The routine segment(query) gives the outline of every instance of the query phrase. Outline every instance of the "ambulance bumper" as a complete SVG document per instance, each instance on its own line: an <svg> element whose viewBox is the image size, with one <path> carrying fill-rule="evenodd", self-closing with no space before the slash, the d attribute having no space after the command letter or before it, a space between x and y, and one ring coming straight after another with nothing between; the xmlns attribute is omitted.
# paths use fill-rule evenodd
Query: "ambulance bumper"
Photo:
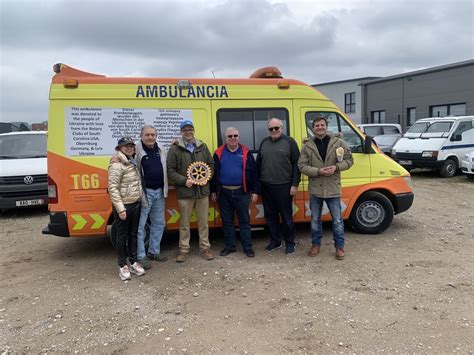
<svg viewBox="0 0 474 355"><path fill-rule="evenodd" d="M65 212L50 212L50 223L48 223L47 227L42 230L42 233L46 235L54 235L64 237L70 237L67 223L67 216Z"/></svg>
<svg viewBox="0 0 474 355"><path fill-rule="evenodd" d="M411 192L409 193L399 194L395 195L396 202L395 211L396 214L406 211L412 206L414 199L414 194L415 193Z"/></svg>

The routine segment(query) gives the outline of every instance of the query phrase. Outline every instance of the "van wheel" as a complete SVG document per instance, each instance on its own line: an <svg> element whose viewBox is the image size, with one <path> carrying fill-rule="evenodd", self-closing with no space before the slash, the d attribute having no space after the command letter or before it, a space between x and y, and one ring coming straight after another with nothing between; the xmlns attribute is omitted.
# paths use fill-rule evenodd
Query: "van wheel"
<svg viewBox="0 0 474 355"><path fill-rule="evenodd" d="M446 159L440 171L440 175L445 178L449 178L455 176L456 173L458 168L457 163L455 160L451 159Z"/></svg>
<svg viewBox="0 0 474 355"><path fill-rule="evenodd" d="M111 226L109 237L112 245L116 250L117 229L115 220ZM148 250L150 237L150 229L151 223L149 219L145 225L145 251L147 254Z"/></svg>
<svg viewBox="0 0 474 355"><path fill-rule="evenodd" d="M390 225L393 219L394 211L391 201L384 195L378 192L373 191L369 191L360 196L353 209L349 218L349 223L351 227L355 232L367 234L378 234L386 230Z"/></svg>

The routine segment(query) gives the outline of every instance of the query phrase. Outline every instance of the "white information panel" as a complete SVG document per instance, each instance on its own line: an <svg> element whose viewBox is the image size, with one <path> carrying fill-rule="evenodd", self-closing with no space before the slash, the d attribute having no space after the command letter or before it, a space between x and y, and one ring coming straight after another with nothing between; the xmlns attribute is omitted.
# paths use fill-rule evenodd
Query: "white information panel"
<svg viewBox="0 0 474 355"><path fill-rule="evenodd" d="M180 136L179 122L185 119L192 120L192 110L168 109L111 108L91 107L68 107L65 111L65 155L70 156L94 156L113 155L118 139L123 136L130 136L136 140L139 139L141 129L146 124L152 125L157 129L159 141L167 150L172 141Z"/></svg>

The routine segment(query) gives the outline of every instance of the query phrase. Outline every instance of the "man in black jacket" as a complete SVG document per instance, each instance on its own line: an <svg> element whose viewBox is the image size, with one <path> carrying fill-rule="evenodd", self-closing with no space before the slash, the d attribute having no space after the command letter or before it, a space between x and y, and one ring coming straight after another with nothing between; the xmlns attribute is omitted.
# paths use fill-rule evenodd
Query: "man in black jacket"
<svg viewBox="0 0 474 355"><path fill-rule="evenodd" d="M292 138L283 134L283 124L281 119L273 118L268 121L267 127L270 135L261 142L257 158L257 169L259 174L261 186L260 189L264 206L265 219L270 230L271 240L265 249L268 251L273 251L282 247L282 239L285 239L286 254L292 254L295 250L295 230L293 218L293 198L296 194L298 185L300 181L300 173L297 164L300 154L296 141Z"/></svg>

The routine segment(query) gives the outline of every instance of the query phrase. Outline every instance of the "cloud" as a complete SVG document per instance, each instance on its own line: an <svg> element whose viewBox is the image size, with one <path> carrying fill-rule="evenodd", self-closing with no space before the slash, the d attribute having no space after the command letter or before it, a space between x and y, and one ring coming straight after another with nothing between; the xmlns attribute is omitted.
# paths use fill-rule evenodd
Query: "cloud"
<svg viewBox="0 0 474 355"><path fill-rule="evenodd" d="M1 0L1 120L6 122L6 114L20 116L28 120L45 119L47 114L47 98L54 62L62 62L82 70L113 76L211 77L213 72L217 77L247 77L257 68L269 65L278 65L286 77L294 77L310 83L314 83L366 76L381 76L469 59L473 57L473 5L470 0L446 1L435 0L391 1L385 0L337 1L211 1L204 2L186 1L111 1L71 0L29 1Z"/></svg>

